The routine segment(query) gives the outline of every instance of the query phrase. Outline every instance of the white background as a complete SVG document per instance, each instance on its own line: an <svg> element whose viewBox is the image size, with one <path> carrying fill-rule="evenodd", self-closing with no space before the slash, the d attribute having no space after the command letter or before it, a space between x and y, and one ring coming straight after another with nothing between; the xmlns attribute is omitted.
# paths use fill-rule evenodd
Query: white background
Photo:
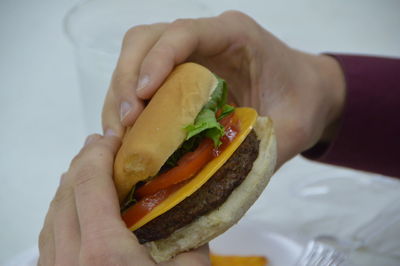
<svg viewBox="0 0 400 266"><path fill-rule="evenodd" d="M0 0L0 7L0 155L0 262L35 244L49 203L57 186L60 174L66 170L71 159L81 146L87 133L82 117L82 111L72 47L62 32L62 20L65 13L77 2L70 0L36 0ZM210 1L204 1L216 15L226 9L239 9L251 15L264 26L291 46L311 52L335 51L400 56L400 1L345 0L335 1L306 0L302 1L227 1ZM282 229L312 236L320 228L327 230L336 226L322 218L316 227L307 226L307 214L313 206L321 213L335 221L335 214L347 214L348 228L356 225L358 220L364 220L400 192L397 185L382 187L363 192L351 202L333 205L323 201L306 205L296 205L297 200L290 191L289 187L300 178L307 178L315 174L324 175L339 173L349 176L364 176L362 174L319 165L297 158L285 166L275 177L261 200L251 213L256 210L267 213L264 218L270 222L279 222ZM355 192L344 191L343 199ZM302 218L304 227L296 227ZM355 209L362 210L356 215L351 215Z"/></svg>

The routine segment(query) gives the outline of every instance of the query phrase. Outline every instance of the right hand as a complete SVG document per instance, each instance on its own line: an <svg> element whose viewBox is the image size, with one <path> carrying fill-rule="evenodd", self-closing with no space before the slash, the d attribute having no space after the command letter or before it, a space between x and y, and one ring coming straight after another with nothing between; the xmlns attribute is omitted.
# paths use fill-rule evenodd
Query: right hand
<svg viewBox="0 0 400 266"><path fill-rule="evenodd" d="M319 141L323 135L329 136L330 128L339 119L344 99L344 82L340 68L335 60L329 56L305 54L290 48L264 29L249 17L239 12L229 11L216 17L178 20L169 24L164 23L132 27L125 35L119 60L113 75L111 85L107 95L103 111L103 130L112 129L121 137L125 127L132 125L144 107L144 101L151 98L175 65L188 61L200 63L226 80L232 97L239 106L249 106L255 108L262 115L269 115L273 121L278 143L278 166L299 153L311 147Z"/></svg>

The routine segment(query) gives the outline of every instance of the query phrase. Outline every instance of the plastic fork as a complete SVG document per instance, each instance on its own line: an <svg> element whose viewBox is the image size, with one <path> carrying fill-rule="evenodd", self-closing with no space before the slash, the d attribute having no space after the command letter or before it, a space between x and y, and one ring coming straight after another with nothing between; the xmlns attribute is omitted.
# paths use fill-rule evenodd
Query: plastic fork
<svg viewBox="0 0 400 266"><path fill-rule="evenodd" d="M391 227L399 224L400 220L400 212L399 199L397 199L390 203L368 222L357 229L351 236L346 239L339 239L333 236L325 235L318 236L310 241L305 248L295 266L344 266L348 262L348 258L351 252L364 247L368 247L372 240L376 239L384 231ZM400 242L398 247L389 246L391 248L383 247L378 248L375 251L384 255L397 256L396 250L400 250Z"/></svg>
<svg viewBox="0 0 400 266"><path fill-rule="evenodd" d="M308 243L296 265L297 266L342 266L347 259L350 252L353 248L347 244L343 243L339 243L340 240L332 236L325 235L321 235L316 237Z"/></svg>

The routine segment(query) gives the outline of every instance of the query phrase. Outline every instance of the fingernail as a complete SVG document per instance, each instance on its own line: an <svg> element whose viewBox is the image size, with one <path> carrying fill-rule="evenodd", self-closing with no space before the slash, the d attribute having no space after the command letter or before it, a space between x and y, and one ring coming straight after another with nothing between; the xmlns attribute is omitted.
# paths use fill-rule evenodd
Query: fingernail
<svg viewBox="0 0 400 266"><path fill-rule="evenodd" d="M150 79L148 75L143 75L145 76L142 76L139 80L137 88L137 91L140 91L144 89L149 83Z"/></svg>
<svg viewBox="0 0 400 266"><path fill-rule="evenodd" d="M117 136L117 135L114 130L113 130L109 128L109 129L106 130L104 134L104 136L108 137L113 136L113 137Z"/></svg>
<svg viewBox="0 0 400 266"><path fill-rule="evenodd" d="M120 120L123 121L123 120L132 109L132 104L128 102L125 101L121 103L120 112Z"/></svg>

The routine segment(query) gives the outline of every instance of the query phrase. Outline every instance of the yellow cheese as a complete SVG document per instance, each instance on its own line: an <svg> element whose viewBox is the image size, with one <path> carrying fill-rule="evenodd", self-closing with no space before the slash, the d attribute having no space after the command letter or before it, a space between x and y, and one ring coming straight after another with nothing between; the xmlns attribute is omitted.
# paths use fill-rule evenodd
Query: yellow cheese
<svg viewBox="0 0 400 266"><path fill-rule="evenodd" d="M240 123L240 131L236 137L223 152L209 163L193 178L185 185L166 199L153 209L135 224L128 228L132 231L136 230L153 219L169 210L191 195L212 177L215 173L230 157L245 139L252 129L256 121L257 115L256 110L249 108L236 108L235 112L239 119Z"/></svg>

